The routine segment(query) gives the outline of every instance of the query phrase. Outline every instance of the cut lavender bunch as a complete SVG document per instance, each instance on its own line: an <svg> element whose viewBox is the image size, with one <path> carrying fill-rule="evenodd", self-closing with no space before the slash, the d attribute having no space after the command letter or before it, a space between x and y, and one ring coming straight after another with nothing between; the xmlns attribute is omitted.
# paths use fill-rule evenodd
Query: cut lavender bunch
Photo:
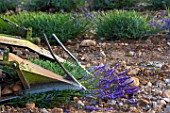
<svg viewBox="0 0 170 113"><path fill-rule="evenodd" d="M125 96L129 94L132 95L138 92L139 88L140 87L133 87L129 86L135 81L129 79L132 77L126 75L129 71L130 70L126 70L117 74L116 71L120 65L121 64L118 64L114 67L110 69L106 68L106 65L104 65L98 64L97 68L96 66L93 73L92 71L92 75L89 75L87 78L86 74L82 82L86 81L87 84L86 85L87 89L89 89L91 93L90 94L95 97L99 99L114 99L127 97Z"/></svg>

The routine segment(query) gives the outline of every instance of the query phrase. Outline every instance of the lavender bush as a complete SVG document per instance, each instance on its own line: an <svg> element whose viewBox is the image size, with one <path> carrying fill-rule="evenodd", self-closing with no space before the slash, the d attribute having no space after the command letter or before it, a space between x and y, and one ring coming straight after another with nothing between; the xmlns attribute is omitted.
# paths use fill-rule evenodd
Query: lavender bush
<svg viewBox="0 0 170 113"><path fill-rule="evenodd" d="M138 92L139 88L140 87L130 87L129 85L133 83L135 81L130 81L128 79L130 79L131 78L130 76L126 76L126 73L129 71L127 70L123 72L117 73L116 69L120 66L119 65L118 63L114 68L108 69L107 67L109 66L105 65L102 65L100 64L96 67L92 69L94 70L93 75L88 75L86 74L81 80L87 88L88 89L90 90L91 95L98 98L99 99L114 99L121 98L125 98L127 97L124 95L132 95ZM129 99L132 97L128 97L127 99ZM127 82L127 79L129 81Z"/></svg>
<svg viewBox="0 0 170 113"><path fill-rule="evenodd" d="M151 24L155 30L154 31L158 33L158 32L163 31L167 32L168 35L170 35L170 15L167 11L169 10L165 11L167 10L163 10L160 17L155 16L152 20L152 21L149 22L149 24Z"/></svg>

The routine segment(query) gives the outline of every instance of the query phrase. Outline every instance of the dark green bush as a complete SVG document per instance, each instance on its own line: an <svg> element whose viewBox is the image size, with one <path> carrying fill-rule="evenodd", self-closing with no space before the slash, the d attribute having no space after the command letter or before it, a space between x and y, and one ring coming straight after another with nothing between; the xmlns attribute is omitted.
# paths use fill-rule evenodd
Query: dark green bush
<svg viewBox="0 0 170 113"><path fill-rule="evenodd" d="M15 11L15 10L17 6L17 2L18 4L17 0L1 0L0 3L0 13L3 13L7 11L7 10L11 10Z"/></svg>
<svg viewBox="0 0 170 113"><path fill-rule="evenodd" d="M137 12L133 11L126 11L122 10L122 11L117 10L115 11L110 11L106 13L104 12L100 12L102 13L101 16L98 17L97 26L96 32L99 37L103 37L111 39L129 38L139 38L145 35L148 30L150 29L150 24L149 26L148 21L146 17L140 16Z"/></svg>
<svg viewBox="0 0 170 113"><path fill-rule="evenodd" d="M86 31L88 23L88 21L80 16L75 17L71 15L73 14L68 13L64 15L59 13L54 14L38 13L32 13L22 12L17 15L9 16L2 16L16 23L21 26L27 27L27 28L31 27L33 30L33 37L39 37L43 40L44 40L43 33L46 33L49 38L49 40L52 43L56 42L54 38L52 37L52 33L55 33L59 38L62 42L64 42L71 38L75 37L82 34ZM5 23L1 20L0 21L0 25L1 23L0 29L0 33L13 35L17 35L22 36L22 33L20 29L17 29L14 27Z"/></svg>
<svg viewBox="0 0 170 113"><path fill-rule="evenodd" d="M76 10L80 8L84 7L85 3L86 0L33 0L25 2L24 6L26 10L33 11L47 11L51 10L55 11L59 11L61 10L69 12L73 10Z"/></svg>
<svg viewBox="0 0 170 113"><path fill-rule="evenodd" d="M24 1L26 2L22 3L22 7L24 10L35 11L44 11L49 10L50 7L52 7L51 0L26 0Z"/></svg>
<svg viewBox="0 0 170 113"><path fill-rule="evenodd" d="M66 12L73 10L77 10L82 9L85 5L86 0L53 0L53 2L54 6L57 11L61 10L68 11Z"/></svg>
<svg viewBox="0 0 170 113"><path fill-rule="evenodd" d="M170 6L170 0L146 0L151 6L152 8L156 10L159 9L165 9Z"/></svg>
<svg viewBox="0 0 170 113"><path fill-rule="evenodd" d="M105 10L108 9L117 9L131 7L136 6L139 1L137 0L120 0L122 1L118 0L92 0L87 3L89 3L89 7L92 9L98 10L99 9Z"/></svg>

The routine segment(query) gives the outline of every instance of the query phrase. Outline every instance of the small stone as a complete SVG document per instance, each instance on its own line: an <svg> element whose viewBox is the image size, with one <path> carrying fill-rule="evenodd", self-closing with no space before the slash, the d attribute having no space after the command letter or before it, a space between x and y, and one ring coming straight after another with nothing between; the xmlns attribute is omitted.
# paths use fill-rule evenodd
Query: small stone
<svg viewBox="0 0 170 113"><path fill-rule="evenodd" d="M156 88L154 92L155 92L156 95L160 95L161 97L162 93L162 90L157 88Z"/></svg>
<svg viewBox="0 0 170 113"><path fill-rule="evenodd" d="M132 107L131 105L130 110L133 112L137 111L137 108L136 107Z"/></svg>
<svg viewBox="0 0 170 113"><path fill-rule="evenodd" d="M131 79L126 80L125 84L126 83L131 81L135 81L128 86L132 87L139 86L140 83L138 78L134 77L129 78Z"/></svg>
<svg viewBox="0 0 170 113"><path fill-rule="evenodd" d="M136 55L136 56L140 58L142 56L142 52L140 51L138 51Z"/></svg>
<svg viewBox="0 0 170 113"><path fill-rule="evenodd" d="M143 73L145 76L149 76L153 75L153 71L150 69L144 69Z"/></svg>
<svg viewBox="0 0 170 113"><path fill-rule="evenodd" d="M27 109L34 109L35 107L35 103L31 103L33 102L29 103L26 103L25 105Z"/></svg>
<svg viewBox="0 0 170 113"><path fill-rule="evenodd" d="M122 111L123 110L125 112L129 111L129 107L127 104L123 105Z"/></svg>
<svg viewBox="0 0 170 113"><path fill-rule="evenodd" d="M1 92L2 95L14 93L13 92L8 86L4 88Z"/></svg>
<svg viewBox="0 0 170 113"><path fill-rule="evenodd" d="M145 107L146 105L150 104L148 100L144 99L140 99L138 102L139 106Z"/></svg>
<svg viewBox="0 0 170 113"><path fill-rule="evenodd" d="M164 98L162 99L166 101L166 102L170 103L170 98Z"/></svg>
<svg viewBox="0 0 170 113"><path fill-rule="evenodd" d="M80 100L78 100L77 104L78 102L78 106L79 105L83 107L84 107L84 103Z"/></svg>
<svg viewBox="0 0 170 113"><path fill-rule="evenodd" d="M156 102L153 102L153 110L158 111L160 111L162 108L163 107Z"/></svg>
<svg viewBox="0 0 170 113"><path fill-rule="evenodd" d="M164 90L163 93L163 97L168 98L170 98L170 89L166 89L168 90Z"/></svg>
<svg viewBox="0 0 170 113"><path fill-rule="evenodd" d="M48 113L48 112L44 107L42 110L42 113Z"/></svg>
<svg viewBox="0 0 170 113"><path fill-rule="evenodd" d="M53 108L52 111L52 113L63 113L63 109L61 108Z"/></svg>
<svg viewBox="0 0 170 113"><path fill-rule="evenodd" d="M165 64L163 65L162 65L161 69L164 70L170 70L170 66Z"/></svg>
<svg viewBox="0 0 170 113"><path fill-rule="evenodd" d="M132 76L137 74L139 72L135 69L132 70L127 73L127 75Z"/></svg>
<svg viewBox="0 0 170 113"><path fill-rule="evenodd" d="M169 113L170 111L170 106L166 106L166 108L164 108L164 113Z"/></svg>
<svg viewBox="0 0 170 113"><path fill-rule="evenodd" d="M110 100L108 104L113 105L117 104L116 103L116 101L115 100L111 100L111 102Z"/></svg>
<svg viewBox="0 0 170 113"><path fill-rule="evenodd" d="M167 42L167 45L170 46L170 42Z"/></svg>
<svg viewBox="0 0 170 113"><path fill-rule="evenodd" d="M83 40L80 44L80 46L95 46L96 45L96 41L87 39L88 40Z"/></svg>
<svg viewBox="0 0 170 113"><path fill-rule="evenodd" d="M157 103L163 107L167 105L166 104L165 100L158 100Z"/></svg>
<svg viewBox="0 0 170 113"><path fill-rule="evenodd" d="M133 57L135 54L135 52L133 51L129 51L126 55L130 57Z"/></svg>
<svg viewBox="0 0 170 113"><path fill-rule="evenodd" d="M153 83L149 82L148 81L147 86L151 87L153 85L151 84Z"/></svg>

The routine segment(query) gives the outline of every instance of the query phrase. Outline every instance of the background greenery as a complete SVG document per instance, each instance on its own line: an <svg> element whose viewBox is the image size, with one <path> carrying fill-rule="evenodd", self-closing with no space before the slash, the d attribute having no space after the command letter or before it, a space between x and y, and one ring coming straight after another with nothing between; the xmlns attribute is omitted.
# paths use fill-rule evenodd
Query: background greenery
<svg viewBox="0 0 170 113"><path fill-rule="evenodd" d="M69 13L65 14L64 15L60 13L50 14L39 12L34 12L30 13L26 12L23 12L16 15L9 16L7 15L3 15L2 17L6 18L15 23L19 25L19 26L23 26L29 28L31 27L33 30L33 37L40 37L42 41L43 39L44 41L43 33L46 33L49 38L49 40L51 43L55 43L56 41L52 37L52 33L55 33L59 38L62 42L64 42L71 38L73 38L81 34L85 33L87 25L88 25L88 21L86 21L86 19L79 16L75 18L74 16ZM0 28L0 33L2 34L17 35L22 36L22 32L21 29L16 29L15 27L0 20L1 25Z"/></svg>

